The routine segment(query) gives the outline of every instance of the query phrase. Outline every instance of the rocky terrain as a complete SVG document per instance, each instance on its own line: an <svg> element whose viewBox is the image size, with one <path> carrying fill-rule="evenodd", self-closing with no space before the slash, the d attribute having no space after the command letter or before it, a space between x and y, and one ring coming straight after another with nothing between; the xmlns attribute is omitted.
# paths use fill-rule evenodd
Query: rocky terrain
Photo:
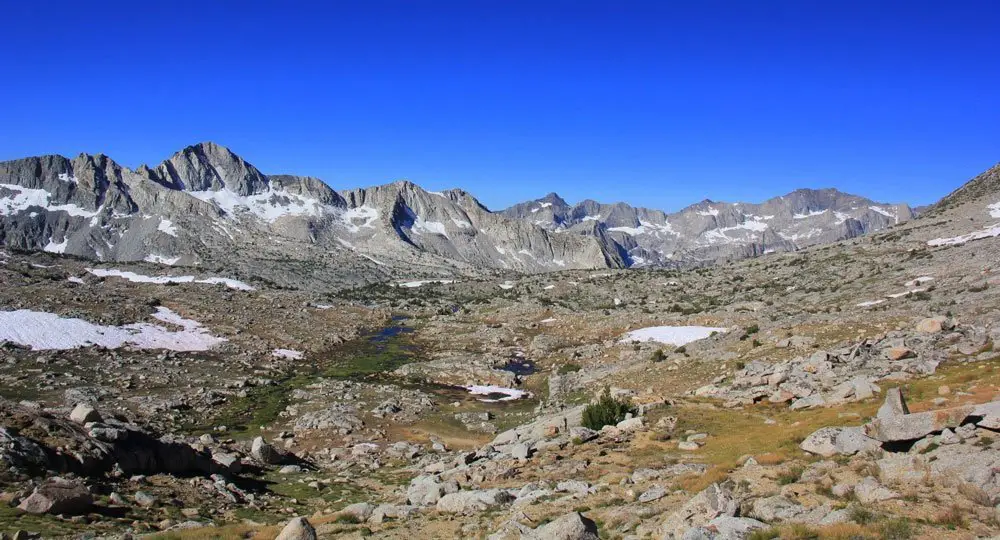
<svg viewBox="0 0 1000 540"><path fill-rule="evenodd" d="M827 243L696 268L589 268L625 264L570 264L558 271L476 269L426 238L427 221L444 223L446 214L419 204L425 195L413 184L337 193L305 180L260 175L240 159L199 176L203 146L156 169L125 170L97 157L72 161L74 180L59 180L59 158L4 169L8 189L0 260L0 529L10 537L297 538L968 538L1000 535L1000 355L993 350L1000 333L1000 167L986 172L913 219ZM293 242L284 215L263 226L252 208L222 212L229 193L246 198L280 187L288 201L316 199L340 213L312 216L317 248L307 234ZM404 277L358 255L381 242L356 210L368 206L421 249L406 251L427 268ZM596 238L523 223L557 257L563 237L604 247ZM195 246L173 265L142 260L149 245L165 251L174 238ZM476 227L499 231L520 218L465 212ZM312 257L335 236L357 247L328 253L330 269ZM20 202L30 188L49 192L48 206ZM611 421L594 422L601 403L621 405ZM38 249L40 237L67 248L60 253ZM259 249L223 258L250 238ZM464 206L462 194L426 195ZM635 226L612 221L600 225L616 243L613 228ZM344 214L362 232L344 237ZM213 222L234 235L213 235ZM260 204L264 216L278 205Z"/></svg>

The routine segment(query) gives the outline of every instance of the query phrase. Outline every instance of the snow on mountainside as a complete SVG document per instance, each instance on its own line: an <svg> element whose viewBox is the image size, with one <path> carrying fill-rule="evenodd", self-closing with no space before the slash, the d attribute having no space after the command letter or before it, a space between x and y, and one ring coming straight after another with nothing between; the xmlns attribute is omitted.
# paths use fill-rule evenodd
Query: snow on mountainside
<svg viewBox="0 0 1000 540"><path fill-rule="evenodd" d="M379 266L435 268L483 267L532 272L563 268L620 267L625 263L597 237L561 236L490 212L468 194L457 190L433 195L408 181L338 193L318 179L285 175L267 176L224 147L209 142L187 147L153 169L144 165L131 171L103 155L81 155L71 160L60 156L34 157L0 163L0 242L13 248L70 254L100 260L157 262L167 264L195 264L210 261L256 260L318 262L326 266L354 265L361 274Z"/></svg>
<svg viewBox="0 0 1000 540"><path fill-rule="evenodd" d="M14 249L47 251L106 261L144 261L167 265L222 264L293 284L297 276L332 284L442 277L484 269L536 272L578 268L671 267L703 264L791 250L850 238L910 221L915 215L907 205L879 203L832 189L803 189L756 204L703 201L675 213L587 200L571 206L555 193L493 213L462 189L431 193L408 181L337 192L316 178L287 175L266 175L228 149L210 142L187 147L155 167L124 168L105 155L45 156L0 162L0 243ZM964 200L995 184L995 170L952 196ZM1000 215L1000 200L991 200L991 214ZM295 264L296 273L274 272ZM963 234L983 235L976 231L959 231Z"/></svg>
<svg viewBox="0 0 1000 540"><path fill-rule="evenodd" d="M510 218L523 220L557 233L565 233L604 230L610 235L631 265L640 266L701 263L759 255L777 251L789 251L812 245L837 241L893 226L914 218L913 213L906 204L882 204L831 189L818 190L802 189L758 204L717 202L706 200L672 214L622 203L605 204L589 200L571 206L554 192L538 200L518 204L502 212Z"/></svg>

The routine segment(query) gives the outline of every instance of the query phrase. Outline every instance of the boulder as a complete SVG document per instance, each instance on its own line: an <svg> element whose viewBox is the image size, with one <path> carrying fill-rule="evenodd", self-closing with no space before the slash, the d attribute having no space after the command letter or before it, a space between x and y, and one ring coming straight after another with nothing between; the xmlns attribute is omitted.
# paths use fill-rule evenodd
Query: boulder
<svg viewBox="0 0 1000 540"><path fill-rule="evenodd" d="M963 406L948 409L893 416L886 418L877 418L864 426L866 435L882 442L888 442L911 441L920 439L929 434L939 432L947 428L955 428L962 424L975 410L975 406Z"/></svg>
<svg viewBox="0 0 1000 540"><path fill-rule="evenodd" d="M258 436L253 440L251 448L251 456L258 461L265 464L278 464L283 461L283 457L279 451L272 445L266 442L262 437Z"/></svg>
<svg viewBox="0 0 1000 540"><path fill-rule="evenodd" d="M642 493L638 498L639 503L645 503L655 501L660 499L667 495L667 491L663 486L656 485Z"/></svg>
<svg viewBox="0 0 1000 540"><path fill-rule="evenodd" d="M457 482L442 482L439 477L432 475L422 475L412 479L407 491L407 500L409 504L419 506L428 506L436 504L441 497L446 494L457 492L459 488Z"/></svg>
<svg viewBox="0 0 1000 540"><path fill-rule="evenodd" d="M528 444L524 443L520 443L513 445L510 451L511 458L522 460L527 460L531 453L531 448Z"/></svg>
<svg viewBox="0 0 1000 540"><path fill-rule="evenodd" d="M99 422L102 420L101 416L95 408L88 404L84 403L79 403L74 408L70 414L69 419L74 422L82 425L91 422Z"/></svg>
<svg viewBox="0 0 1000 540"><path fill-rule="evenodd" d="M375 509L375 506L367 502L362 502L349 505L340 511L339 514L352 516L360 522L367 521L372 515Z"/></svg>
<svg viewBox="0 0 1000 540"><path fill-rule="evenodd" d="M640 416L623 420L616 425L616 428L624 432L628 432L635 431L643 429L644 425L644 418Z"/></svg>
<svg viewBox="0 0 1000 540"><path fill-rule="evenodd" d="M816 431L804 440L800 446L804 451L825 457L830 457L836 455L853 455L859 452L880 448L879 442L867 436L862 427L826 427Z"/></svg>
<svg viewBox="0 0 1000 540"><path fill-rule="evenodd" d="M910 358L913 358L917 356L915 352L909 348L900 346L901 347L892 347L886 350L885 354L888 359L892 361L897 361Z"/></svg>
<svg viewBox="0 0 1000 540"><path fill-rule="evenodd" d="M599 434L597 431L581 426L577 426L570 429L570 434L571 440L580 442L581 443L590 441L597 438Z"/></svg>
<svg viewBox="0 0 1000 540"><path fill-rule="evenodd" d="M488 489L486 490L477 490L461 491L443 496L437 502L436 507L439 512L469 515L476 514L511 502L516 498L504 489Z"/></svg>
<svg viewBox="0 0 1000 540"><path fill-rule="evenodd" d="M857 483L854 488L854 493L860 503L867 504L898 498L899 494L883 486L873 477L869 476Z"/></svg>
<svg viewBox="0 0 1000 540"><path fill-rule="evenodd" d="M781 495L775 495L770 497L760 498L753 501L752 508L748 515L766 522L791 520L807 512L805 507L788 499Z"/></svg>
<svg viewBox="0 0 1000 540"><path fill-rule="evenodd" d="M22 501L18 507L22 511L33 514L63 514L74 515L88 513L93 503L93 499L87 488L80 482L68 480L59 477L55 477L45 481L36 488L33 493Z"/></svg>
<svg viewBox="0 0 1000 540"><path fill-rule="evenodd" d="M661 525L661 534L666 538L681 538L688 529L696 527L702 527L718 517L734 517L739 509L740 502L733 493L731 483L727 482L722 484L714 483L687 502L678 510L672 513Z"/></svg>
<svg viewBox="0 0 1000 540"><path fill-rule="evenodd" d="M935 317L925 318L916 325L916 330L919 332L929 334L935 334L951 328L947 318L943 316L937 316Z"/></svg>
<svg viewBox="0 0 1000 540"><path fill-rule="evenodd" d="M296 517L289 521L288 523L281 531L274 540L317 540L317 535L316 531L308 520L304 517Z"/></svg>
<svg viewBox="0 0 1000 540"><path fill-rule="evenodd" d="M706 526L689 529L682 537L683 540L742 540L750 536L753 531L767 528L766 524L755 519L743 517L722 516L711 520Z"/></svg>
<svg viewBox="0 0 1000 540"><path fill-rule="evenodd" d="M599 540L597 524L577 511L564 515L546 524L539 527L526 536L533 540Z"/></svg>
<svg viewBox="0 0 1000 540"><path fill-rule="evenodd" d="M886 398L883 404L878 410L876 417L880 419L885 419L909 414L909 410L906 404L905 400L899 387L895 387L887 390L886 394Z"/></svg>
<svg viewBox="0 0 1000 540"><path fill-rule="evenodd" d="M826 401L821 394L816 394L810 396L801 398L793 402L790 407L791 410L797 410L810 408L825 405Z"/></svg>
<svg viewBox="0 0 1000 540"><path fill-rule="evenodd" d="M973 411L972 415L978 418L976 422L978 426L993 430L1000 430L1000 401L995 401L976 406L975 410Z"/></svg>

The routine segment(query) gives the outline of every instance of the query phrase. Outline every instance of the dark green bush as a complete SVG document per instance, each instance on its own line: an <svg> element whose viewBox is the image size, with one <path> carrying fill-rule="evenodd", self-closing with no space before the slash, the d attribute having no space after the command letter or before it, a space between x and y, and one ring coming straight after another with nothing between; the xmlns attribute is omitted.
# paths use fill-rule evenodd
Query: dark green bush
<svg viewBox="0 0 1000 540"><path fill-rule="evenodd" d="M625 419L628 413L636 414L637 410L632 405L628 399L617 399L611 396L608 388L606 388L597 402L589 405L583 410L582 422L585 427L595 430L599 430L606 425L615 425Z"/></svg>

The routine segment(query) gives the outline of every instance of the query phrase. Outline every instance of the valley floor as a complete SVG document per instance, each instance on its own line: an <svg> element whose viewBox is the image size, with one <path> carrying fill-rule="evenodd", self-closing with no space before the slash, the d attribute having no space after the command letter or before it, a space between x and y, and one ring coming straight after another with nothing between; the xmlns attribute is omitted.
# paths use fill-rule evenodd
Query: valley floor
<svg viewBox="0 0 1000 540"><path fill-rule="evenodd" d="M571 271L317 291L276 288L251 276L152 265L104 265L56 255L3 252L0 261L0 459L0 530L50 536L151 534L158 538L274 538L296 516L304 516L323 538L968 538L1000 535L1000 403L1000 354L996 354L1000 248L993 238L928 246L920 224L828 246L691 271ZM599 430L584 427L583 410L605 392L634 408L630 417Z"/></svg>

